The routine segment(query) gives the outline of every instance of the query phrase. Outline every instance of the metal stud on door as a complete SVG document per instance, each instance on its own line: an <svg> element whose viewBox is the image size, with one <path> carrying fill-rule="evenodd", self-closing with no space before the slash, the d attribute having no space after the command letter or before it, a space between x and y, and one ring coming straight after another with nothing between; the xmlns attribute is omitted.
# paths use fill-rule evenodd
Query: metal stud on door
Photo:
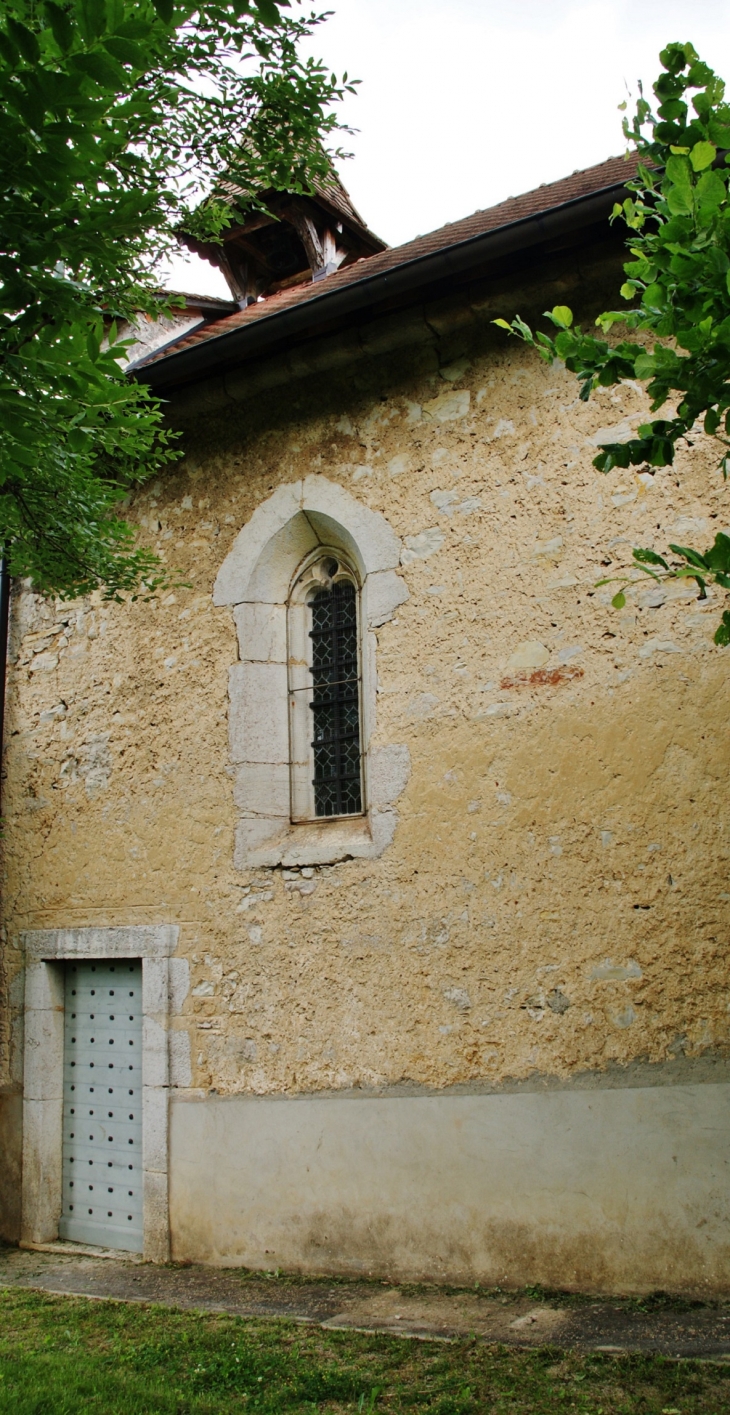
<svg viewBox="0 0 730 1415"><path fill-rule="evenodd" d="M65 993L63 1156L63 1201L59 1235L68 1240L136 1252L143 1249L142 1198L142 967L140 961L67 963Z"/></svg>

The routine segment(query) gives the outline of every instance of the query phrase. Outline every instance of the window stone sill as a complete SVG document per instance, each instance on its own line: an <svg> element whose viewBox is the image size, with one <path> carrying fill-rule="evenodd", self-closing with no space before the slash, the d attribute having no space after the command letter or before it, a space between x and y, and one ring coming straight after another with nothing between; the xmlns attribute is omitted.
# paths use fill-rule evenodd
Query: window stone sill
<svg viewBox="0 0 730 1415"><path fill-rule="evenodd" d="M351 858L373 859L378 857L392 841L398 817L394 809L372 810L367 816L295 823L263 817L241 819L237 828L234 864L239 869L255 867L296 867L338 863Z"/></svg>

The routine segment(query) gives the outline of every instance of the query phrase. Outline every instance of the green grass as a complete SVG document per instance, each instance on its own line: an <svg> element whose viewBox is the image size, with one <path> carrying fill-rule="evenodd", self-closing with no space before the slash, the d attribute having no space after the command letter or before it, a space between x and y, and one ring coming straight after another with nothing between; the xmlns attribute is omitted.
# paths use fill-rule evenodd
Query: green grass
<svg viewBox="0 0 730 1415"><path fill-rule="evenodd" d="M579 1356L548 1348L528 1352L490 1346L476 1340L448 1343L412 1341L387 1336L324 1331L317 1327L62 1297L9 1289L0 1292L0 1411L20 1415L219 1415L250 1411L260 1415L304 1415L313 1412L426 1412L430 1415L502 1415L517 1412L533 1415L675 1415L719 1415L730 1410L730 1367L655 1357Z"/></svg>

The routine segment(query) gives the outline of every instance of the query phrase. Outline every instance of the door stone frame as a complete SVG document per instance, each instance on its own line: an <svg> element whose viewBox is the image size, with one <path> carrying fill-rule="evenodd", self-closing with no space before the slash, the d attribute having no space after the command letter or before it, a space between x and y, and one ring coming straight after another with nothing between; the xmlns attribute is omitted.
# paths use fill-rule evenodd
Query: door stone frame
<svg viewBox="0 0 730 1415"><path fill-rule="evenodd" d="M52 929L24 932L21 937L25 955L25 1014L21 1244L37 1245L57 1241L62 1202L62 1146L64 1010L64 961L141 959L143 1028L142 1055L142 1081L143 1255L147 1261L166 1262L170 1253L168 1180L170 1060L169 1056L170 958L177 945L179 929L176 925L138 926L131 927Z"/></svg>

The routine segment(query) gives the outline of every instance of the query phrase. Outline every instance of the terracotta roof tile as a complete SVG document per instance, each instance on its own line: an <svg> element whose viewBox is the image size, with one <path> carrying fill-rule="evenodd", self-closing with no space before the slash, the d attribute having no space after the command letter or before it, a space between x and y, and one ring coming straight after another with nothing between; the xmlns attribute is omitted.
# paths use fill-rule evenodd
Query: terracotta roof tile
<svg viewBox="0 0 730 1415"><path fill-rule="evenodd" d="M342 183L336 177L320 182L314 181L312 185L314 192L341 215L350 224L368 231L367 225L353 203L349 193ZM244 188L229 179L222 184L226 195L247 198L248 194Z"/></svg>
<svg viewBox="0 0 730 1415"><path fill-rule="evenodd" d="M292 306L299 305L335 290L465 242L479 236L621 184L635 172L636 157L613 157L591 168L577 171L567 178L548 184L452 223L397 247L390 248L342 268L319 281L303 283L260 300L233 314L210 322L136 364L134 368L141 368L200 343L222 337L237 328L257 322Z"/></svg>

